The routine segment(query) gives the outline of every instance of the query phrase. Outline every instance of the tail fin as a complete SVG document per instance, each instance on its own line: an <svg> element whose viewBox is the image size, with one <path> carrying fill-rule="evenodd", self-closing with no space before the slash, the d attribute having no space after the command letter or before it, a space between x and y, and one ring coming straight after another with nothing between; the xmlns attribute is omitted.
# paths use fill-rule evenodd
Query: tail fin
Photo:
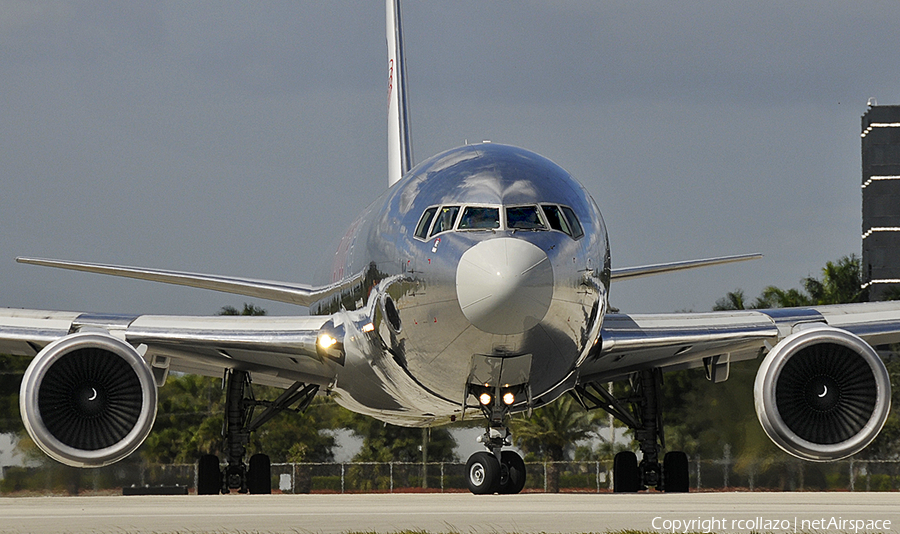
<svg viewBox="0 0 900 534"><path fill-rule="evenodd" d="M409 124L407 104L407 94L400 14L400 0L386 0L386 30L389 74L388 89L388 186L392 185L401 179L412 166L412 149L409 131Z"/></svg>

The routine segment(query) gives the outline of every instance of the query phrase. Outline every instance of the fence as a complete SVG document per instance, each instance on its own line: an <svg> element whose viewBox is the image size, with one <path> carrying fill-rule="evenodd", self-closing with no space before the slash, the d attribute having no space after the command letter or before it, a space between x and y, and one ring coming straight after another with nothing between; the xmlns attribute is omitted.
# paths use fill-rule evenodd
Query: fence
<svg viewBox="0 0 900 534"><path fill-rule="evenodd" d="M827 463L813 463L796 460L786 460L737 465L729 459L705 460L693 458L690 463L690 491L717 491L738 489L754 491L900 491L900 461L859 461L849 460ZM426 464L394 462L390 463L292 463L272 465L272 490L287 493L338 493L426 491L439 492L466 491L465 464L460 462L438 462ZM0 494L113 492L129 486L178 486L196 487L196 466L188 464L168 465L130 463L125 462L98 469L77 469L56 464L39 467L0 467ZM605 492L611 490L612 460L526 463L528 476L525 491L542 492L553 488L554 478L561 492Z"/></svg>

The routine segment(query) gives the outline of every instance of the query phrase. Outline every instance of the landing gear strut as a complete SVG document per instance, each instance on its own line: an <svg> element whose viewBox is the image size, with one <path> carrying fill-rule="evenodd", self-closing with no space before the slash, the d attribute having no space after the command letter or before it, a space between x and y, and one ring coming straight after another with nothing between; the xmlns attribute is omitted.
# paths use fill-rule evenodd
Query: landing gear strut
<svg viewBox="0 0 900 534"><path fill-rule="evenodd" d="M479 397L481 410L489 422L486 432L477 439L489 450L474 453L468 460L466 466L467 484L470 491L475 494L517 494L525 487L526 473L524 461L518 453L510 450L502 450L503 446L511 446L510 432L505 423L509 415L509 405L504 403L499 388L479 388L485 391L472 391Z"/></svg>
<svg viewBox="0 0 900 534"><path fill-rule="evenodd" d="M249 372L229 369L225 374L226 392L225 420L223 431L227 464L224 470L220 470L218 458L214 455L203 455L198 462L198 479L197 494L209 494L228 493L234 489L240 493L271 494L271 470L269 457L264 454L254 454L246 465L244 460L251 433L280 412L286 410L301 412L307 408L315 396L319 386L296 382L274 401L257 400L253 397ZM264 411L254 418L254 411L257 406L265 407ZM297 402L297 408L291 408Z"/></svg>
<svg viewBox="0 0 900 534"><path fill-rule="evenodd" d="M659 459L660 448L665 448L665 444L661 419L662 403L660 392L662 373L659 368L641 370L632 377L631 384L634 395L623 401L631 404L631 411L625 407L622 400L617 399L600 384L588 384L574 388L575 397L586 409L603 408L633 430L643 457L639 464L634 452L626 451L615 454L613 470L614 492L635 492L651 486L666 492L687 492L689 488L689 473L687 455L682 451L666 452L661 465Z"/></svg>

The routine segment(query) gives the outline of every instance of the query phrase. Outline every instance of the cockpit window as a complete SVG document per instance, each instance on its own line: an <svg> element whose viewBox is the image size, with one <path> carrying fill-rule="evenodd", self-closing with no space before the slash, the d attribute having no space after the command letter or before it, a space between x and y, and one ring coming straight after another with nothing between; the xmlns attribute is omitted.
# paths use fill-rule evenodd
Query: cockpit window
<svg viewBox="0 0 900 534"><path fill-rule="evenodd" d="M467 207L464 211L458 227L461 230L496 229L500 227L499 208L493 207Z"/></svg>
<svg viewBox="0 0 900 534"><path fill-rule="evenodd" d="M441 208L433 229L430 235L433 236L439 233L450 230L453 228L456 217L459 211L459 206L445 206Z"/></svg>
<svg viewBox="0 0 900 534"><path fill-rule="evenodd" d="M561 231L567 234L577 240L585 234L573 210L569 207L552 205L541 205L542 210L551 228L551 229Z"/></svg>
<svg viewBox="0 0 900 534"><path fill-rule="evenodd" d="M569 223L572 232L571 234L573 238L577 239L583 236L584 233L579 221L576 216L573 210L569 207L561 206L561 209L565 215Z"/></svg>
<svg viewBox="0 0 900 534"><path fill-rule="evenodd" d="M543 205L542 209L549 224L551 229L561 231L571 236L572 233L566 220L558 206L554 205Z"/></svg>
<svg viewBox="0 0 900 534"><path fill-rule="evenodd" d="M520 207L510 207L506 208L506 218L507 228L512 229L539 230L546 229L535 206L522 206Z"/></svg>
<svg viewBox="0 0 900 534"><path fill-rule="evenodd" d="M426 240L438 234L454 230L463 231L486 230L497 230L502 228L509 231L526 230L536 231L549 229L562 232L577 240L584 235L583 229L574 211L570 207L551 204L518 206L461 206L457 205L441 206L431 206L424 210L415 228L414 237L421 240ZM501 209L505 217L501 221Z"/></svg>
<svg viewBox="0 0 900 534"><path fill-rule="evenodd" d="M421 239L426 239L428 235L428 231L430 227L435 214L437 210L437 207L433 207L426 209L417 225L414 236Z"/></svg>

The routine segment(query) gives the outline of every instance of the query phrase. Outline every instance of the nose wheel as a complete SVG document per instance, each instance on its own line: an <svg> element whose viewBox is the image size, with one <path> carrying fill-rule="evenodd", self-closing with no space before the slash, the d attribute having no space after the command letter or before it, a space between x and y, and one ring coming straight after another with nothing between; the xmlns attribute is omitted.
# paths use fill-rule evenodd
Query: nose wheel
<svg viewBox="0 0 900 534"><path fill-rule="evenodd" d="M501 478L501 469L500 464L494 455L485 451L481 451L473 454L468 460L466 465L467 483L469 490L474 494L492 494L497 492L500 486Z"/></svg>
<svg viewBox="0 0 900 534"><path fill-rule="evenodd" d="M474 494L516 494L521 492L526 482L526 470L524 462L519 454L511 450L502 450L503 445L511 445L508 428L501 430L492 426L479 440L488 450L474 453L468 460L466 466L467 484L470 491Z"/></svg>
<svg viewBox="0 0 900 534"><path fill-rule="evenodd" d="M466 463L467 484L470 491L474 494L516 494L521 492L524 487L526 479L526 474L524 461L516 452L508 450L501 452L501 457L499 461L492 453L485 451L475 452Z"/></svg>

